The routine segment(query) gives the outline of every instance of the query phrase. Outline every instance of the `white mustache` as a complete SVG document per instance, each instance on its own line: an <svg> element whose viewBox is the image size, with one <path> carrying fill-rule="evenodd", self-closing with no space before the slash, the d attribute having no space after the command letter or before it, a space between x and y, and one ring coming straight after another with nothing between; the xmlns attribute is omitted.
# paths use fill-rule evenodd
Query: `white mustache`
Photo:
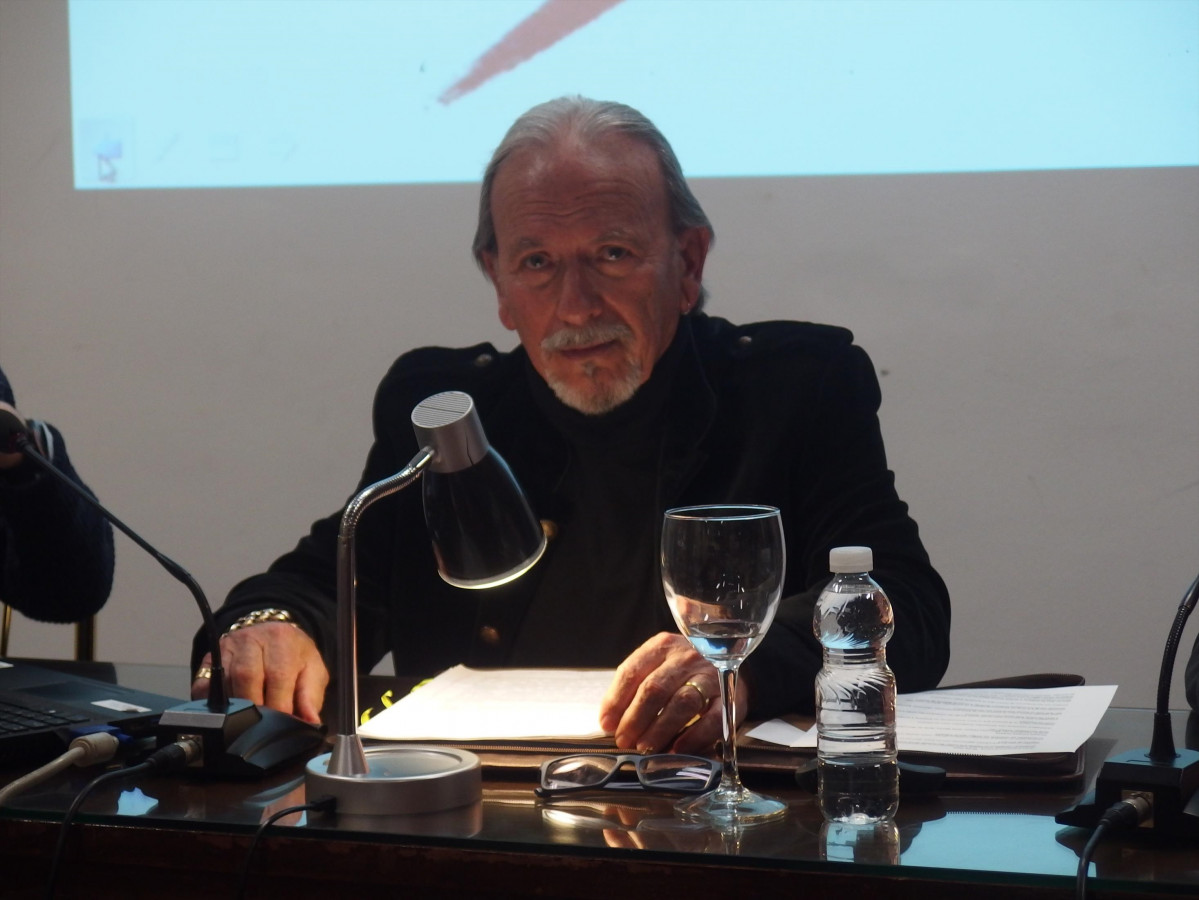
<svg viewBox="0 0 1199 900"><path fill-rule="evenodd" d="M626 345L633 337L631 329L626 325L619 323L601 324L597 323L576 328L564 328L545 338L541 343L542 350L548 352L558 351L602 344L613 341Z"/></svg>

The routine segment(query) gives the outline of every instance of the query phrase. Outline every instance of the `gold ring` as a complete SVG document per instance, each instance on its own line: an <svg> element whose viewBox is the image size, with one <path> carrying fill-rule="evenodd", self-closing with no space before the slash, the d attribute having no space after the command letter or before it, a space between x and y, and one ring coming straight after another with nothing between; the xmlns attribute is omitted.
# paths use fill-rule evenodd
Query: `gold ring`
<svg viewBox="0 0 1199 900"><path fill-rule="evenodd" d="M700 696L704 711L706 711L710 704L711 700L701 686L695 680L690 680L685 683L683 687L689 687L695 690Z"/></svg>
<svg viewBox="0 0 1199 900"><path fill-rule="evenodd" d="M210 679L212 675L212 669L208 666L201 666L195 673L193 680Z"/></svg>

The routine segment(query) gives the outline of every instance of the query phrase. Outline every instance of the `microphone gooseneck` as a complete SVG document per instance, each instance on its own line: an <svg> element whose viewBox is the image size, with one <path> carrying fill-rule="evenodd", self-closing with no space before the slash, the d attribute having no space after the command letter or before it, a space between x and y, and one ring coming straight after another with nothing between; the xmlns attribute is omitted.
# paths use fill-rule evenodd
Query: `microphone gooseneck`
<svg viewBox="0 0 1199 900"><path fill-rule="evenodd" d="M217 626L211 607L198 582L184 568L151 545L99 502L91 493L59 470L35 445L24 422L7 410L0 409L0 450L22 453L96 509L117 528L153 557L166 571L188 588L201 612L212 658L212 674L207 705L213 712L224 712L228 704L225 692L224 677Z"/></svg>
<svg viewBox="0 0 1199 900"><path fill-rule="evenodd" d="M1169 695L1176 657L1184 628L1199 599L1199 575L1187 589L1180 604L1166 644L1158 683L1157 702L1154 718L1152 742L1148 756L1151 761L1168 764L1178 756L1175 746L1169 709Z"/></svg>
<svg viewBox="0 0 1199 900"><path fill-rule="evenodd" d="M1176 750L1169 709L1169 696L1175 660L1184 627L1199 599L1199 580L1198 576L1189 586L1180 603L1165 646L1159 680L1151 746L1118 753L1104 761L1095 779L1094 789L1076 805L1054 816L1059 824L1088 828L1098 831L1114 827L1125 819L1124 802L1135 796L1140 798L1135 821L1124 821L1126 826L1166 839L1199 838L1199 750L1190 748ZM1080 873L1080 890L1085 890L1085 881Z"/></svg>
<svg viewBox="0 0 1199 900"><path fill-rule="evenodd" d="M198 746L199 758L192 757L185 761L210 775L256 778L291 760L309 753L324 740L324 729L276 709L251 703L248 699L228 697L220 651L220 636L210 604L196 580L178 563L161 553L101 504L90 492L58 469L37 446L26 424L9 409L0 408L0 452L19 452L59 480L151 556L175 579L187 586L200 610L213 663L207 700L187 701L162 712L156 730L159 749L187 740Z"/></svg>

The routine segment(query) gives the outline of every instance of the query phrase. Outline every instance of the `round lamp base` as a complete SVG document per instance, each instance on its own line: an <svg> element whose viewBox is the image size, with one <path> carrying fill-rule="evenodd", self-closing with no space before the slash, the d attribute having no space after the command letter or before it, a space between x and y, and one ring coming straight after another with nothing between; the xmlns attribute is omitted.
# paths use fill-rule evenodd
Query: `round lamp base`
<svg viewBox="0 0 1199 900"><path fill-rule="evenodd" d="M412 815L452 809L479 802L482 795L481 763L478 757L469 751L440 746L383 744L366 748L367 773L360 775L338 775L327 772L332 753L320 754L307 764L305 778L308 799L328 795L336 798L338 815Z"/></svg>

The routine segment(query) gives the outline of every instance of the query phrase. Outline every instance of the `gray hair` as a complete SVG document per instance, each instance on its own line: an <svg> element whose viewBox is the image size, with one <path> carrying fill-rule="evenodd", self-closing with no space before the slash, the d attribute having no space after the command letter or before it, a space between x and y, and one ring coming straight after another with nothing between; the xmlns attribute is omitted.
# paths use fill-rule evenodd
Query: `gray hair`
<svg viewBox="0 0 1199 900"><path fill-rule="evenodd" d="M491 205L491 192L500 167L511 155L523 149L548 147L566 133L593 142L609 134L626 135L648 146L658 159L667 192L669 212L674 233L681 234L688 229L698 227L706 229L714 243L714 230L701 205L688 186L677 158L668 141L651 121L636 109L623 104L574 96L558 98L535 106L519 117L510 128L494 152L484 174L480 193L478 221L472 249L475 260L483 268L483 254L497 252L497 241ZM706 294L702 287L695 310L702 307Z"/></svg>

